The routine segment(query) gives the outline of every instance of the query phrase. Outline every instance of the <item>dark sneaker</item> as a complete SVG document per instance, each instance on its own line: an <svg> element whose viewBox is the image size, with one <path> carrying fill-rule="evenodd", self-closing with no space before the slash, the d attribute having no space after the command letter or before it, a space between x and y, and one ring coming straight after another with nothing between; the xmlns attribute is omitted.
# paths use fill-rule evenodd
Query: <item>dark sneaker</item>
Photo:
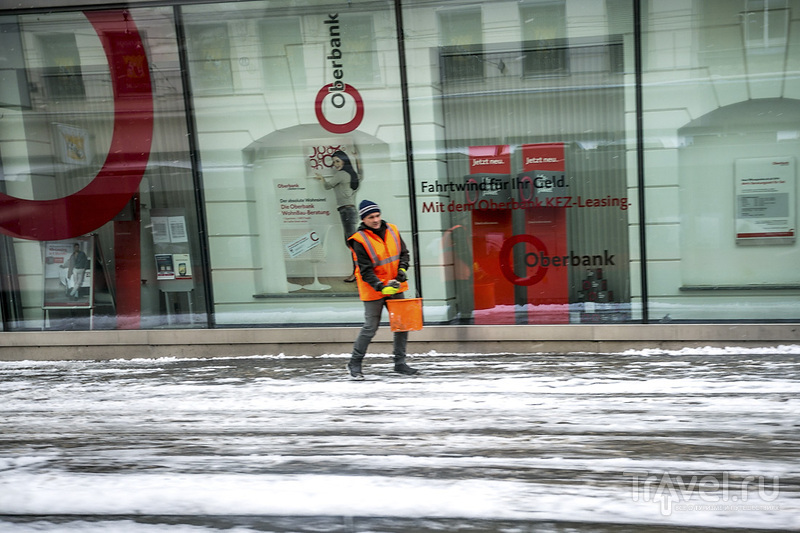
<svg viewBox="0 0 800 533"><path fill-rule="evenodd" d="M394 371L401 374L406 375L414 375L418 373L418 370L413 368L409 366L404 362L400 363L395 363L394 367Z"/></svg>
<svg viewBox="0 0 800 533"><path fill-rule="evenodd" d="M347 365L348 371L352 379L359 380L363 380L364 378L362 371L361 364L360 362L356 362L350 361Z"/></svg>

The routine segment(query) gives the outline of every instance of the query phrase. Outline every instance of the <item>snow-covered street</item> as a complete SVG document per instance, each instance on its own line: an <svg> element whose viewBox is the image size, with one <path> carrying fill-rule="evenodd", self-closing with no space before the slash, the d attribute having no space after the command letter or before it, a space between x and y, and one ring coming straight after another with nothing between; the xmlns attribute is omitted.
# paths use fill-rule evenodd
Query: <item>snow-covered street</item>
<svg viewBox="0 0 800 533"><path fill-rule="evenodd" d="M320 357L257 356L242 358L0 363L0 532L151 533L357 531L634 531L798 529L800 525L800 345L759 349L695 349L604 354L533 355L415 354L408 360L422 375L407 378L392 373L391 356L370 354L365 361L366 382L346 379L344 353Z"/></svg>

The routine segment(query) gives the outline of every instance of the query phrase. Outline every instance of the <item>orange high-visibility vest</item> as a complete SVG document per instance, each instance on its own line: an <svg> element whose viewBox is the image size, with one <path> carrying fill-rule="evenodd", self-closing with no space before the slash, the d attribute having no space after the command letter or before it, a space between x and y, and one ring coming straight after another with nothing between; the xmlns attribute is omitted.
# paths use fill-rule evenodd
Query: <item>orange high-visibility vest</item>
<svg viewBox="0 0 800 533"><path fill-rule="evenodd" d="M395 225L388 223L385 235L385 241L371 231L361 230L352 235L349 239L359 242L366 250L372 261L375 274L384 284L396 278L399 268L399 263L401 248L401 242L399 232ZM356 267L355 271L360 299L365 302L384 298L383 294L364 281L361 276L360 268ZM398 292L408 291L408 282L402 282ZM352 251L353 258L357 265L356 251Z"/></svg>

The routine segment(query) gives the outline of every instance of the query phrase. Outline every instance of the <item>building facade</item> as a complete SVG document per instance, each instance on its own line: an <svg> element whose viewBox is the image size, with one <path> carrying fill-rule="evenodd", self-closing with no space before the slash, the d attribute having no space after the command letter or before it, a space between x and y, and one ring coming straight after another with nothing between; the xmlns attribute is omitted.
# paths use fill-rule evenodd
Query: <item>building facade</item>
<svg viewBox="0 0 800 533"><path fill-rule="evenodd" d="M134 1L122 8L110 3L35 0L27 7L0 8L0 302L3 330L203 328L359 324L364 314L354 284L344 281L353 271L338 187L351 186L334 163L343 153L359 179L354 204L368 198L400 229L413 257L410 295L423 297L425 324L633 324L670 322L795 322L800 320L800 247L796 240L797 160L800 146L800 0L656 0L386 1L261 0L248 2Z"/></svg>

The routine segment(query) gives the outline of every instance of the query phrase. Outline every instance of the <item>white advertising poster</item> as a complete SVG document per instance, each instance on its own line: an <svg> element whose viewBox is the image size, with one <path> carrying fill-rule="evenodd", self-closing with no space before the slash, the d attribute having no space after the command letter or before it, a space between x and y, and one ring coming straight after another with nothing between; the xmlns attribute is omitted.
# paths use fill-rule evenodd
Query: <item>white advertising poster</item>
<svg viewBox="0 0 800 533"><path fill-rule="evenodd" d="M192 272L190 254L186 253L172 254L172 261L175 273L175 279L192 279Z"/></svg>
<svg viewBox="0 0 800 533"><path fill-rule="evenodd" d="M157 280L161 281L166 280L175 280L175 274L173 258L173 254L155 254L155 258L157 273Z"/></svg>
<svg viewBox="0 0 800 533"><path fill-rule="evenodd" d="M795 219L796 191L795 161L793 157L775 157L771 158L757 158L739 159L735 161L736 205L735 231L737 244L744 245L773 244L790 244L794 242L796 233Z"/></svg>
<svg viewBox="0 0 800 533"><path fill-rule="evenodd" d="M275 180L277 205L281 223L280 230L287 270L289 277L304 277L308 274L297 274L296 271L304 271L307 261L319 263L326 261L327 251L325 244L331 229L339 220L334 194L324 188L318 176L330 176L333 172L332 156L338 150L352 150L351 140L347 137L336 143L334 139L310 139L302 141L305 172L305 176L290 175Z"/></svg>
<svg viewBox="0 0 800 533"><path fill-rule="evenodd" d="M92 307L93 287L94 241L92 236L84 236L62 241L46 241L42 243L44 266L44 297L43 308L82 307Z"/></svg>
<svg viewBox="0 0 800 533"><path fill-rule="evenodd" d="M333 154L338 151L345 152L351 160L352 164L361 175L360 163L357 159L355 145L350 137L340 137L338 138L312 139L307 139L303 141L304 160L307 178L313 178L318 174L326 176L332 175L335 171L332 160Z"/></svg>
<svg viewBox="0 0 800 533"><path fill-rule="evenodd" d="M80 128L63 124L56 124L57 136L57 143L56 147L62 162L69 164L86 166L90 164L94 158L92 150L90 136L87 130Z"/></svg>

